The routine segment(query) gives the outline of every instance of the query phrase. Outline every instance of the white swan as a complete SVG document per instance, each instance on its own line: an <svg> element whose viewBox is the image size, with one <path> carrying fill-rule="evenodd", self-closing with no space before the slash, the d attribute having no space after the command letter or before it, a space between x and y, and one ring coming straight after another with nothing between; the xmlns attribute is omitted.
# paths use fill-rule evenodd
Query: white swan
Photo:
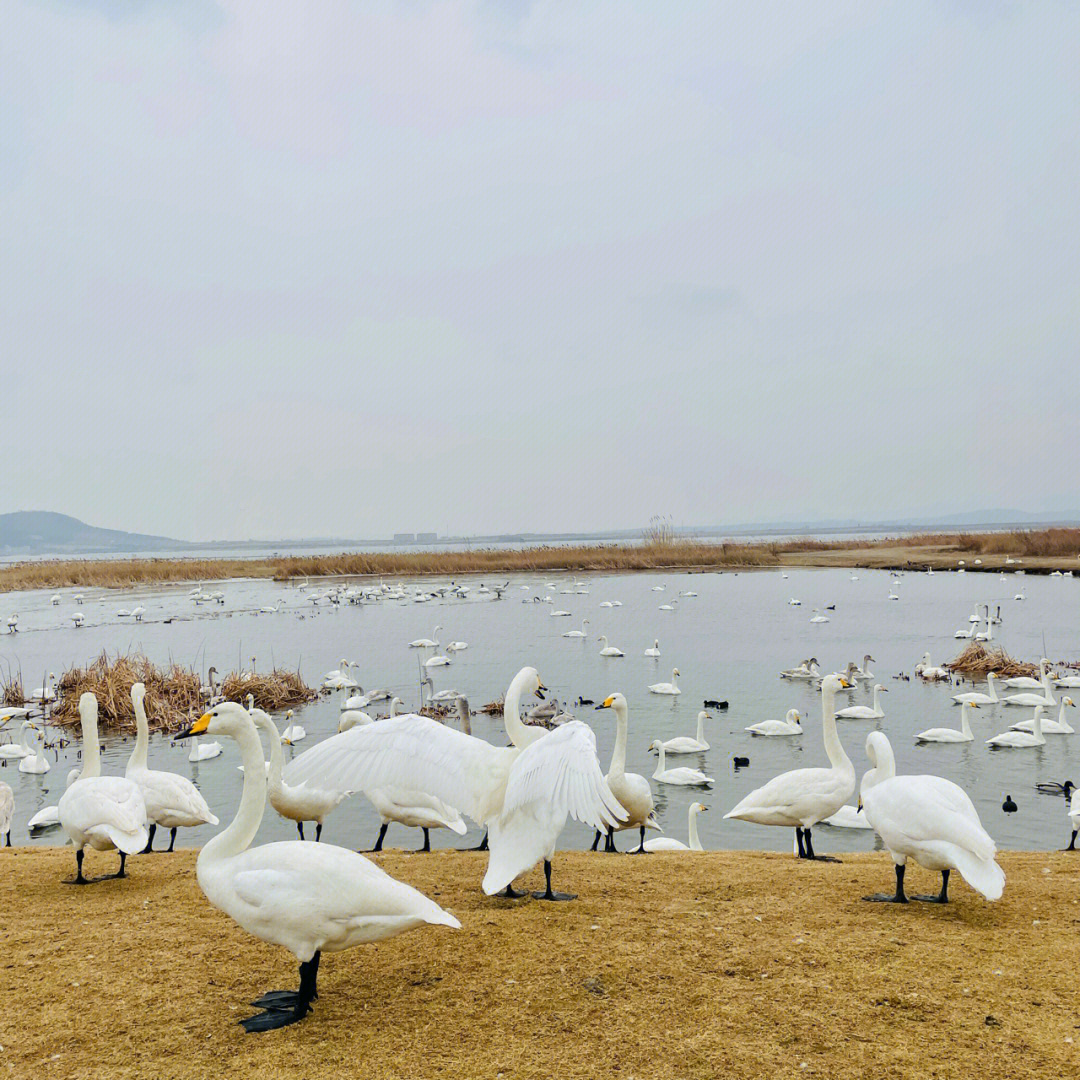
<svg viewBox="0 0 1080 1080"><path fill-rule="evenodd" d="M848 804L844 804L835 814L823 820L822 824L838 828L870 830L873 828L867 820L861 807Z"/></svg>
<svg viewBox="0 0 1080 1080"><path fill-rule="evenodd" d="M671 754L683 754L704 752L710 749L709 744L704 739L704 721L713 718L705 711L699 711L697 719L697 726L696 737L676 737L666 740L661 743L665 752Z"/></svg>
<svg viewBox="0 0 1080 1080"><path fill-rule="evenodd" d="M830 761L830 768L804 768L780 774L742 799L725 817L749 821L760 824L795 827L799 858L824 859L829 857L815 855L812 845L811 830L816 823L836 813L855 790L855 770L839 739L835 718L835 698L838 690L848 688L849 684L842 675L832 674L823 679L822 691L823 735L825 749Z"/></svg>
<svg viewBox="0 0 1080 1080"><path fill-rule="evenodd" d="M674 668L672 672L672 677L671 682L651 684L648 688L649 692L660 695L679 695L682 691L676 684L676 679L680 674L679 669Z"/></svg>
<svg viewBox="0 0 1080 1080"><path fill-rule="evenodd" d="M262 779L263 752L253 720L240 705L226 701L205 714L180 736L205 733L230 736L238 743L245 766L243 791L233 823L202 847L196 866L197 881L208 900L256 938L288 948L300 962L300 989L296 992L271 992L254 1003L267 1011L240 1022L248 1032L263 1031L293 1023L304 1018L316 996L316 979L322 951L340 951L365 942L383 940L427 923L460 928L458 920L408 885L396 881L360 854L334 846L290 841L250 848L264 813L267 789Z"/></svg>
<svg viewBox="0 0 1080 1080"><path fill-rule="evenodd" d="M549 613L550 617L570 617L572 613L568 611L564 610L554 610Z"/></svg>
<svg viewBox="0 0 1080 1080"><path fill-rule="evenodd" d="M306 738L307 734L304 728L293 720L293 709L286 712L288 723L285 729L280 736L281 741L291 745ZM249 704L249 712L252 711Z"/></svg>
<svg viewBox="0 0 1080 1080"><path fill-rule="evenodd" d="M11 847L11 835L10 831L14 808L14 794L12 789L7 783L0 781L0 838L6 837L6 846Z"/></svg>
<svg viewBox="0 0 1080 1080"><path fill-rule="evenodd" d="M248 713L257 728L265 732L268 738L270 759L270 768L267 777L267 794L271 805L280 816L295 822L300 840L304 840L303 821L316 821L316 842L321 841L321 833L325 817L342 802L349 793L344 791L327 790L305 784L294 786L285 784L282 779L284 756L281 748L283 739L272 719L266 712L249 706Z"/></svg>
<svg viewBox="0 0 1080 1080"><path fill-rule="evenodd" d="M929 651L923 654L922 661L915 668L915 674L924 680L929 681L938 681L950 679L950 674L945 668L932 665Z"/></svg>
<svg viewBox="0 0 1080 1080"><path fill-rule="evenodd" d="M446 652L454 652L468 649L468 643L464 641L451 641L446 647Z"/></svg>
<svg viewBox="0 0 1080 1080"><path fill-rule="evenodd" d="M986 630L975 633L975 640L979 642L993 642L993 623L988 623Z"/></svg>
<svg viewBox="0 0 1080 1080"><path fill-rule="evenodd" d="M488 827L490 851L482 888L489 895L504 890L503 896L524 895L510 890L510 882L543 859L547 889L537 897L550 900L572 898L550 890L551 866L556 841L568 815L602 831L621 822L624 813L605 780L596 757L595 736L587 726L574 720L554 730L522 724L519 713L521 696L542 689L536 669L527 666L517 673L505 696L504 725L512 747L497 747L418 715L405 715L335 735L295 759L285 771L289 782L318 777L325 783L360 791L392 784L408 784L461 809L477 823Z"/></svg>
<svg viewBox="0 0 1080 1080"><path fill-rule="evenodd" d="M429 668L445 666L449 666L452 662L450 657L440 654L431 657L424 661L425 668Z"/></svg>
<svg viewBox="0 0 1080 1080"><path fill-rule="evenodd" d="M36 751L27 742L29 733L38 731L31 721L24 719L20 729L19 743L5 743L0 746L0 759L10 760L27 758Z"/></svg>
<svg viewBox="0 0 1080 1080"><path fill-rule="evenodd" d="M606 777L607 784L625 811L626 820L615 828L607 830L605 851L616 851L612 831L636 828L640 830L640 844L632 853L645 853L645 830L649 828L661 831L655 815L653 795L648 781L643 775L625 772L625 763L628 732L628 709L625 697L619 692L607 697L596 709L613 709L616 719L616 736L610 767ZM597 830L591 850L596 850L601 833Z"/></svg>
<svg viewBox="0 0 1080 1080"><path fill-rule="evenodd" d="M712 784L714 780L701 771L687 767L666 768L664 743L655 739L648 749L658 751L659 756L656 769L652 775L653 779L661 783L685 786L694 786Z"/></svg>
<svg viewBox="0 0 1080 1080"><path fill-rule="evenodd" d="M222 754L221 742L213 741L202 743L196 735L192 737L188 757L189 762L198 762L212 759Z"/></svg>
<svg viewBox="0 0 1080 1080"><path fill-rule="evenodd" d="M581 630L574 630L565 632L561 635L565 638L583 638L588 637L584 627L590 624L588 619L582 619Z"/></svg>
<svg viewBox="0 0 1080 1080"><path fill-rule="evenodd" d="M1034 713L1032 732L1024 731L1010 730L986 740L986 744L994 748L1030 748L1045 745L1045 740L1042 728L1042 716L1045 706L1037 706Z"/></svg>
<svg viewBox="0 0 1080 1080"><path fill-rule="evenodd" d="M758 736L779 736L798 735L802 733L801 716L797 709L788 709L784 720L766 720L744 728L744 730Z"/></svg>
<svg viewBox="0 0 1080 1080"><path fill-rule="evenodd" d="M698 832L697 817L700 812L707 811L708 807L698 802L694 802L689 807L688 820L689 847L679 841L669 837L654 837L644 842L644 851L649 852L677 851L688 850L698 852L703 851Z"/></svg>
<svg viewBox="0 0 1080 1080"><path fill-rule="evenodd" d="M996 845L984 829L968 795L953 782L933 775L896 775L892 748L883 732L873 731L867 737L866 752L874 767L864 775L861 787L861 803L867 818L892 856L895 864L896 886L895 894L875 894L863 899L881 902L907 903L903 886L907 859L912 857L921 867L942 873L942 889L937 896L915 896L921 901L948 903L947 891L950 872L955 868L970 886L991 901L1001 897L1006 877L995 861Z"/></svg>
<svg viewBox="0 0 1080 1080"><path fill-rule="evenodd" d="M1054 679L1054 686L1057 688L1080 688L1080 676L1068 676L1060 678Z"/></svg>
<svg viewBox="0 0 1080 1080"><path fill-rule="evenodd" d="M1027 692L1005 696L1002 700L1002 704L1016 706L1031 706L1044 705L1048 707L1053 707L1057 705L1051 678L1049 672L1048 661L1041 668L1041 679L1040 686L1042 693Z"/></svg>
<svg viewBox="0 0 1080 1080"><path fill-rule="evenodd" d="M837 718L854 720L875 719L882 719L885 715L879 700L879 693L889 692L887 688L879 684L875 684L873 691L873 706L852 706L839 710L836 714Z"/></svg>
<svg viewBox="0 0 1080 1080"><path fill-rule="evenodd" d="M600 651L599 655L607 657L624 657L623 651L614 646L608 644L608 640L605 635L600 635L598 641L605 643Z"/></svg>
<svg viewBox="0 0 1080 1080"><path fill-rule="evenodd" d="M439 643L437 635L439 631L444 627L436 625L431 638L418 638L408 643L410 648L433 648L438 647Z"/></svg>
<svg viewBox="0 0 1080 1080"><path fill-rule="evenodd" d="M659 643L658 639L654 639L654 643L653 647L644 649L643 655L656 658L660 656L661 654L659 647Z"/></svg>
<svg viewBox="0 0 1080 1080"><path fill-rule="evenodd" d="M135 713L137 729L136 743L125 770L125 776L140 788L150 829L145 851L150 852L157 825L170 829L170 843L167 850L173 852L177 828L182 827L194 827L204 824L218 825L218 818L213 814L196 786L187 778L171 772L147 769L149 730L144 704L145 685L136 682L131 688L130 694Z"/></svg>
<svg viewBox="0 0 1080 1080"><path fill-rule="evenodd" d="M819 610L815 608L809 621L812 623L822 623L830 621L829 617L821 614Z"/></svg>
<svg viewBox="0 0 1080 1080"><path fill-rule="evenodd" d="M39 748L38 743L44 739L42 733L35 728L31 752L19 759L18 771L22 773L37 775L45 774L51 769L43 747Z"/></svg>
<svg viewBox="0 0 1080 1080"><path fill-rule="evenodd" d="M343 710L339 713L338 732L343 732L358 725L367 725L373 723L374 719L370 714L358 709Z"/></svg>
<svg viewBox="0 0 1080 1080"><path fill-rule="evenodd" d="M869 663L876 663L875 658L870 654L864 654L862 667L852 664L848 666L855 680L871 682L875 680L875 674L870 670Z"/></svg>
<svg viewBox="0 0 1080 1080"><path fill-rule="evenodd" d="M991 705L998 704L999 700L996 690L997 676L992 672L988 672L987 677L988 693L968 692L954 695L953 699L955 703L962 704L970 702L980 705Z"/></svg>
<svg viewBox="0 0 1080 1080"><path fill-rule="evenodd" d="M793 680L813 680L821 677L818 668L816 658L809 658L801 663L798 667L791 669L786 669L780 672L780 677Z"/></svg>
<svg viewBox="0 0 1080 1080"><path fill-rule="evenodd" d="M678 599L674 599L669 603L662 604L658 606L658 610L669 611L674 612L678 603Z"/></svg>
<svg viewBox="0 0 1080 1080"><path fill-rule="evenodd" d="M1041 658L1039 664L1039 679L1029 676L1012 677L1001 680L1003 686L1012 689L1045 689L1047 670L1050 666L1050 661L1046 658Z"/></svg>
<svg viewBox="0 0 1080 1080"><path fill-rule="evenodd" d="M1043 734L1071 734L1075 733L1073 728L1068 722L1065 711L1067 707L1075 707L1073 700L1065 696L1061 701L1057 720L1048 720L1041 717L1040 724ZM1034 718L1011 725L1012 730L1033 732L1035 722ZM1044 710L1045 706L1035 706L1036 711Z"/></svg>
<svg viewBox="0 0 1080 1080"><path fill-rule="evenodd" d="M70 785L60 799L57 807L60 824L75 847L78 873L71 883L82 885L91 882L81 874L85 846L103 851L115 848L120 851L120 866L114 877L124 878L126 856L143 850L148 840L146 809L139 786L125 777L101 777L97 727L98 704L95 696L89 692L82 695L79 702L83 744L82 775Z"/></svg>
<svg viewBox="0 0 1080 1080"><path fill-rule="evenodd" d="M954 632L954 638L959 639L970 639L974 637L977 631L979 623L977 622L973 622L965 629L960 629Z"/></svg>
<svg viewBox="0 0 1080 1080"><path fill-rule="evenodd" d="M927 729L915 735L916 741L921 742L956 743L973 741L974 737L970 725L970 711L980 707L978 703L971 701L962 702L961 713L961 726L960 730L942 727Z"/></svg>

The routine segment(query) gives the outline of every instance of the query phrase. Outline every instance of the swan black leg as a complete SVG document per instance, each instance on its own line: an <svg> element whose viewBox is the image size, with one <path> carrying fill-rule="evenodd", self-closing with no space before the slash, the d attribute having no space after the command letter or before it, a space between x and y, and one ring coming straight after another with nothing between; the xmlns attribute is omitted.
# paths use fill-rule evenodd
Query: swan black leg
<svg viewBox="0 0 1080 1080"><path fill-rule="evenodd" d="M896 903L904 904L908 903L908 899L904 892L903 885L906 867L900 864L895 865L896 890L894 895L880 893L864 897L863 900L873 902Z"/></svg>
<svg viewBox="0 0 1080 1080"><path fill-rule="evenodd" d="M816 861L840 863L840 859L832 856L816 855L813 850L811 834L811 830L808 826L804 830L805 852L806 850L805 858Z"/></svg>
<svg viewBox="0 0 1080 1080"><path fill-rule="evenodd" d="M598 849L598 847L601 836L601 831L597 828L595 835L593 843L589 851L596 852Z"/></svg>
<svg viewBox="0 0 1080 1080"><path fill-rule="evenodd" d="M521 891L513 889L512 883L507 885L502 892L495 894L498 898L509 899L518 899L526 897L529 893L526 891Z"/></svg>
<svg viewBox="0 0 1080 1080"><path fill-rule="evenodd" d="M430 844L429 827L422 827L424 838L424 845L417 851L424 853L430 853L431 849Z"/></svg>
<svg viewBox="0 0 1080 1080"><path fill-rule="evenodd" d="M936 895L923 895L915 894L913 898L923 902L943 904L948 903L948 897L947 892L950 873L950 869L945 869L941 871L942 875L942 884L940 893Z"/></svg>
<svg viewBox="0 0 1080 1080"><path fill-rule="evenodd" d="M77 871L77 876L73 879L66 879L63 883L68 884L81 885L90 884L89 880L85 878L82 871L84 855L84 851L80 849L76 851Z"/></svg>
<svg viewBox="0 0 1080 1080"><path fill-rule="evenodd" d="M607 830L604 849L605 853L618 853L618 850L614 840L614 830L610 828Z"/></svg>
<svg viewBox="0 0 1080 1080"><path fill-rule="evenodd" d="M1073 830L1069 845L1065 850L1072 851L1080 850L1076 848L1075 844L1079 830ZM9 847L10 845L10 838L9 840Z"/></svg>
<svg viewBox="0 0 1080 1080"><path fill-rule="evenodd" d="M384 822L381 826L375 845L369 852L373 853L381 852L383 843L388 827L388 822Z"/></svg>
<svg viewBox="0 0 1080 1080"><path fill-rule="evenodd" d="M7 848L12 846L11 839L11 834L9 829L6 834L6 844Z"/></svg>
<svg viewBox="0 0 1080 1080"><path fill-rule="evenodd" d="M540 900L559 901L568 901L576 898L576 894L554 892L551 887L551 864L550 860L545 859L544 866L546 884L546 888L544 892L533 892L533 897Z"/></svg>
<svg viewBox="0 0 1080 1080"><path fill-rule="evenodd" d="M126 857L126 853L120 851L120 862L118 870L115 874L110 876L111 877L117 879L122 879L126 877L125 867Z"/></svg>
<svg viewBox="0 0 1080 1080"><path fill-rule="evenodd" d="M156 823L150 823L148 831L148 840L145 847L141 853L144 854L152 852L152 847L154 838L156 831Z"/></svg>
<svg viewBox="0 0 1080 1080"><path fill-rule="evenodd" d="M303 825L303 821L297 821L297 827L298 831L300 840L302 841L304 840Z"/></svg>
<svg viewBox="0 0 1080 1080"><path fill-rule="evenodd" d="M645 837L645 826L640 826L640 840L639 847L630 851L629 854L646 854L648 853L644 847Z"/></svg>
<svg viewBox="0 0 1080 1080"><path fill-rule="evenodd" d="M486 830L480 844L473 848L457 849L455 850L464 851L485 851L489 850L488 843L488 833Z"/></svg>
<svg viewBox="0 0 1080 1080"><path fill-rule="evenodd" d="M321 840L322 823L317 821L316 836L316 842L320 842Z"/></svg>
<svg viewBox="0 0 1080 1080"><path fill-rule="evenodd" d="M175 840L177 832L177 827L172 827L170 835L170 842L169 846L167 850L170 853L174 851Z"/></svg>
<svg viewBox="0 0 1080 1080"><path fill-rule="evenodd" d="M254 1004L258 1007L265 1006L266 1011L241 1021L241 1024L248 1033L272 1030L293 1024L303 1019L311 1009L311 1002L317 997L316 982L321 953L316 952L310 961L300 964L300 985L297 991L275 991L264 995Z"/></svg>
<svg viewBox="0 0 1080 1080"><path fill-rule="evenodd" d="M798 849L797 857L802 860L806 857L803 839L803 831L801 827L796 827L795 831Z"/></svg>

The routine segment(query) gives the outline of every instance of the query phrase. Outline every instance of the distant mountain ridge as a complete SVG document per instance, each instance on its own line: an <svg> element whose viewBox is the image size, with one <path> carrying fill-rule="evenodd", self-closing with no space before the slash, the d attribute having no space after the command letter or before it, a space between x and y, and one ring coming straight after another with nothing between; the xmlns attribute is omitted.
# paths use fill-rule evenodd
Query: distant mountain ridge
<svg viewBox="0 0 1080 1080"><path fill-rule="evenodd" d="M171 538L95 527L64 514L42 511L20 511L0 515L0 555L82 554L99 553L176 551L188 549L194 545Z"/></svg>

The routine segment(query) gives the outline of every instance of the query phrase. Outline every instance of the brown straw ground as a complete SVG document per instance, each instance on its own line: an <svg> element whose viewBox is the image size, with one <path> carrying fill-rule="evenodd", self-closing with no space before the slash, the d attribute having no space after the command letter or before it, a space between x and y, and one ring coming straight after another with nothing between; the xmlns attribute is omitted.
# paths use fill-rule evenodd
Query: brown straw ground
<svg viewBox="0 0 1080 1080"><path fill-rule="evenodd" d="M389 873L423 890L460 918L464 929L424 928L380 944L324 956L315 1011L302 1023L273 1033L246 1035L236 1021L255 1012L247 1003L267 989L296 986L296 962L284 949L258 942L209 905L196 886L193 851L132 858L129 878L80 889L60 884L75 868L71 849L5 849L0 854L1 965L0 1072L19 1077L180 1077L429 1078L660 1078L765 1077L882 1078L1059 1077L1075 1071L1080 1041L1075 978L1080 958L1080 853L1005 853L1001 858L1008 880L1003 900L990 905L957 880L948 907L871 905L861 895L893 886L892 864L885 854L845 855L842 865L800 864L789 856L736 852L638 857L558 853L555 886L581 893L574 904L499 901L481 895L482 854L386 852L378 861ZM939 877L912 866L907 879L912 892L936 890ZM91 874L113 871L116 855L88 853Z"/></svg>

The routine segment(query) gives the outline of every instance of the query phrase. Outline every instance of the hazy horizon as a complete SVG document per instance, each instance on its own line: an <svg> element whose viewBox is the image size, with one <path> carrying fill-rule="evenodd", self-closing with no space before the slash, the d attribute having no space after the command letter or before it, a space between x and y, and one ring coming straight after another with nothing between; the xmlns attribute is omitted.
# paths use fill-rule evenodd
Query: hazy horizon
<svg viewBox="0 0 1080 1080"><path fill-rule="evenodd" d="M372 537L417 530L447 535L641 529L655 513L681 523L917 519L1013 504L1047 515L1080 503L1075 460L1080 344L1080 8L1062 3L637 3L434 0L322 3L11 0L0 13L0 297L7 361L0 447L9 466L0 513L42 507L100 526L186 539Z"/></svg>

